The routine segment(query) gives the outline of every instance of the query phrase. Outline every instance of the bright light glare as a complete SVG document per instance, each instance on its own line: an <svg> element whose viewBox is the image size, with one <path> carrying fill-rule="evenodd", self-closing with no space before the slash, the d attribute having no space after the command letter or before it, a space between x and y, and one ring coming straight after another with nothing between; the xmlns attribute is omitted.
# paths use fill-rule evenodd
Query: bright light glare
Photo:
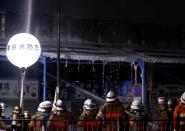
<svg viewBox="0 0 185 131"><path fill-rule="evenodd" d="M10 39L7 45L6 50L6 54L9 61L16 66L20 68L26 68L34 64L38 59L41 53L41 49L40 44L37 38L34 36L30 34L26 33L19 33L10 38Z"/></svg>

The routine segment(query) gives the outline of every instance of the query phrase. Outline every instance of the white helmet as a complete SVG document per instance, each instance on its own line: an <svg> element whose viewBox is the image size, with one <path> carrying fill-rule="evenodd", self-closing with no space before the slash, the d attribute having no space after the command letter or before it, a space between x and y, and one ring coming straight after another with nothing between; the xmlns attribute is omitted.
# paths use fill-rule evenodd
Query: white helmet
<svg viewBox="0 0 185 131"><path fill-rule="evenodd" d="M158 97L157 102L158 100L158 104L165 104L166 100L165 101L165 97Z"/></svg>
<svg viewBox="0 0 185 131"><path fill-rule="evenodd" d="M140 101L142 100L133 100L133 101L131 105L131 109L136 110L138 110L142 108L143 106L142 102Z"/></svg>
<svg viewBox="0 0 185 131"><path fill-rule="evenodd" d="M185 91L181 96L181 101L180 102L184 104L185 104Z"/></svg>
<svg viewBox="0 0 185 131"><path fill-rule="evenodd" d="M85 110L87 106L90 102L91 103L92 100L91 99L87 99L84 101L84 105L83 107Z"/></svg>
<svg viewBox="0 0 185 131"><path fill-rule="evenodd" d="M45 102L41 102L43 103L42 107L45 108L51 108L52 107L52 103L49 101L43 101Z"/></svg>
<svg viewBox="0 0 185 131"><path fill-rule="evenodd" d="M65 106L63 101L59 99L58 101L57 99L57 103L56 101L55 106L56 110L62 111L63 109L64 111Z"/></svg>
<svg viewBox="0 0 185 131"><path fill-rule="evenodd" d="M0 103L0 105L2 110L6 108L7 107L5 103L4 102Z"/></svg>
<svg viewBox="0 0 185 131"><path fill-rule="evenodd" d="M175 107L176 105L176 99L172 98L170 98L167 103L167 105L169 109L169 110Z"/></svg>
<svg viewBox="0 0 185 131"><path fill-rule="evenodd" d="M85 110L91 110L95 109L96 105L96 104L92 102L92 100L88 102L86 106Z"/></svg>
<svg viewBox="0 0 185 131"><path fill-rule="evenodd" d="M45 112L45 110L43 106L44 103L42 102L38 105L40 106L36 109L40 112Z"/></svg>
<svg viewBox="0 0 185 131"><path fill-rule="evenodd" d="M112 102L117 100L117 98L114 91L109 91L107 95L106 102Z"/></svg>

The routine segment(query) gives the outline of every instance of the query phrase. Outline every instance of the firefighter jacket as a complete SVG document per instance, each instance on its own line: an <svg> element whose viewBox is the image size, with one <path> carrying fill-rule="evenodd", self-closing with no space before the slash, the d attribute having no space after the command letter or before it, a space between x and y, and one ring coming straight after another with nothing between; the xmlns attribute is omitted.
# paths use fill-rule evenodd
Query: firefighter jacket
<svg viewBox="0 0 185 131"><path fill-rule="evenodd" d="M83 131L96 131L100 130L100 121L96 120L96 114L98 113L94 110L87 110L83 111L79 118L78 125L79 126L83 128Z"/></svg>
<svg viewBox="0 0 185 131"><path fill-rule="evenodd" d="M181 103L179 103L176 107L173 114L174 126L174 130L177 131L185 131L185 104Z"/></svg>
<svg viewBox="0 0 185 131"><path fill-rule="evenodd" d="M48 120L47 124L49 131L67 131L68 125L73 124L75 119L75 115L71 112L64 110L66 111L58 111L54 114L52 114L49 118L49 122Z"/></svg>
<svg viewBox="0 0 185 131"><path fill-rule="evenodd" d="M169 130L173 131L174 130L173 123L173 115L174 109L170 109L172 110L168 110L168 121L169 125L168 123L169 127Z"/></svg>
<svg viewBox="0 0 185 131"><path fill-rule="evenodd" d="M0 116L0 126L0 130L6 130L10 129L10 126L8 124L7 126L4 120L1 120L2 119L4 119L4 117L1 118Z"/></svg>
<svg viewBox="0 0 185 131"><path fill-rule="evenodd" d="M117 131L122 130L120 129L125 127L122 127L125 123L126 125L125 120L124 122L126 115L125 117L124 107L121 102L117 101L113 101L115 102L107 102L103 105L101 106L99 111L97 115L97 119L99 119L103 120L103 123L102 124L105 131L111 131L115 130Z"/></svg>
<svg viewBox="0 0 185 131"><path fill-rule="evenodd" d="M21 128L21 126L22 124L20 119L22 119L22 117L20 113L13 113L13 115L12 113L10 117L11 121L11 128L15 130L20 130Z"/></svg>
<svg viewBox="0 0 185 131"><path fill-rule="evenodd" d="M140 111L136 111L138 112L131 113L130 118L129 124L130 126L130 130L135 131L146 131L146 120L145 122L146 117L145 113Z"/></svg>
<svg viewBox="0 0 185 131"><path fill-rule="evenodd" d="M41 112L36 112L36 114L31 117L31 122L30 120L29 127L31 129L35 129L33 130L40 131L44 129L42 128L46 129L47 125L46 127L47 121L49 119L50 113L44 112L45 113Z"/></svg>
<svg viewBox="0 0 185 131"><path fill-rule="evenodd" d="M168 131L169 126L168 128L169 125L168 120L168 112L166 106L167 105L162 104L164 105L158 105L157 112L158 110L159 120L158 122L159 126L159 130L162 131Z"/></svg>

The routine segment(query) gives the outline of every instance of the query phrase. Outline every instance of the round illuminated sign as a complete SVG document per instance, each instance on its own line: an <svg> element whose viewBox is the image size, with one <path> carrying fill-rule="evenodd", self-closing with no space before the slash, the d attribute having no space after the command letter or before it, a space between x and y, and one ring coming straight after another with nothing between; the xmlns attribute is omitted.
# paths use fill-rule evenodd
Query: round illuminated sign
<svg viewBox="0 0 185 131"><path fill-rule="evenodd" d="M26 68L34 64L38 59L41 53L41 49L40 44L37 38L34 36L30 34L26 33L19 33L10 38L10 39L7 45L6 50L6 54L9 61L16 66L20 68Z"/></svg>

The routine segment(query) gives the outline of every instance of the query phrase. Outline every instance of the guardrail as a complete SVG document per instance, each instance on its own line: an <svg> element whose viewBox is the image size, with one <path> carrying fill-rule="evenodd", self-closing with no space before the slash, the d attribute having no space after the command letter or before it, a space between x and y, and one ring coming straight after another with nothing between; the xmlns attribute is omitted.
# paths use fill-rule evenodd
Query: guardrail
<svg viewBox="0 0 185 131"><path fill-rule="evenodd" d="M100 121L96 120L82 121L73 121L53 120L36 120L26 119L28 120L22 119L15 120L5 119L0 119L0 131L6 130L7 131L174 131L173 126L173 121L167 120L118 120ZM183 120L184 121L181 120L179 125L176 127L179 127L179 131L185 131L185 121Z"/></svg>

